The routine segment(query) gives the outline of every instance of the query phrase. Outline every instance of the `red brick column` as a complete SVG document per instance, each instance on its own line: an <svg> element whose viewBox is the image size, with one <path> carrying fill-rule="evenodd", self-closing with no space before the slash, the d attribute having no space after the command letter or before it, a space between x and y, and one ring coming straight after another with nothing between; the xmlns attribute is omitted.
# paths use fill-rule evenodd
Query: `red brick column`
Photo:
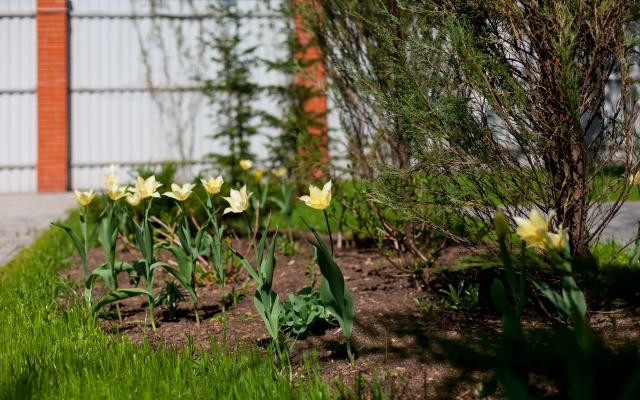
<svg viewBox="0 0 640 400"><path fill-rule="evenodd" d="M308 127L309 135L317 139L317 145L320 151L320 162L324 164L329 163L328 146L328 131L326 118L327 106L327 99L324 91L325 87L325 67L322 61L321 50L316 46L309 46L312 38L311 33L304 28L304 24L302 16L299 12L296 16L296 33L300 49L296 55L297 59L301 60L303 65L309 62L313 62L307 67L307 71L298 75L297 82L300 85L309 86L319 94L307 100L303 105L303 112L314 115L321 115L317 119L318 125ZM323 174L321 170L314 173L316 178L321 178ZM297 0L303 2L314 1L312 0Z"/></svg>
<svg viewBox="0 0 640 400"><path fill-rule="evenodd" d="M66 0L37 0L37 61L38 75L37 82L38 122L38 151L37 172L38 192L59 192L68 190L69 186L68 178L69 174L68 167L68 104L68 13Z"/></svg>

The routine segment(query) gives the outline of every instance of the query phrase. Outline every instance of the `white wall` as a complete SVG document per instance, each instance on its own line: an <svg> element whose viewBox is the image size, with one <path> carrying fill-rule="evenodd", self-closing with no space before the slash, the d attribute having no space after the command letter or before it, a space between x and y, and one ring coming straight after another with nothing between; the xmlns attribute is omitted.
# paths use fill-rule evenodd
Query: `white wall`
<svg viewBox="0 0 640 400"><path fill-rule="evenodd" d="M36 190L36 179L35 166L37 159L37 129L35 88L36 84L36 30L35 19L29 16L35 9L35 1L0 0L0 13L13 13L17 16L10 18L0 18L0 193L32 192Z"/></svg>

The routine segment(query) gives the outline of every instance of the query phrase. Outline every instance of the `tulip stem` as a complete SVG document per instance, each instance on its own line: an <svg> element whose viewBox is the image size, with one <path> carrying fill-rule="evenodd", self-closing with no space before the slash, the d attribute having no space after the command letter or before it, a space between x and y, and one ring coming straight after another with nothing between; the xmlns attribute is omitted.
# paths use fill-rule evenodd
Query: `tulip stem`
<svg viewBox="0 0 640 400"><path fill-rule="evenodd" d="M244 215L248 226L250 231L250 235L253 242L254 251L256 255L257 267L258 268L260 268L260 264L258 252L258 248L256 247L255 238L251 225L246 212L244 211L243 210L243 215ZM260 257L262 256L261 254Z"/></svg>
<svg viewBox="0 0 640 400"><path fill-rule="evenodd" d="M323 210L327 227L330 241L331 247L331 257L335 259L334 251L334 247L332 237L330 226L327 213L326 214L326 210Z"/></svg>

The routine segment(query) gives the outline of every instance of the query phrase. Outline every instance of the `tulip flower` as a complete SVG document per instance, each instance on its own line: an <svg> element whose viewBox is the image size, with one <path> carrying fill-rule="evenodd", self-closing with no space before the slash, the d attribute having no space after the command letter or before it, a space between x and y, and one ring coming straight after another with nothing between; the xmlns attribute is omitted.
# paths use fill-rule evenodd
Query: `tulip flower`
<svg viewBox="0 0 640 400"><path fill-rule="evenodd" d="M192 191L196 184L188 184L190 183L185 184L181 187L174 183L171 186L172 192L164 192L164 196L170 197L176 200L180 201L184 201L191 195Z"/></svg>
<svg viewBox="0 0 640 400"><path fill-rule="evenodd" d="M138 206L141 200L141 199L137 194L133 194L127 197L126 198L127 202L134 207Z"/></svg>
<svg viewBox="0 0 640 400"><path fill-rule="evenodd" d="M276 169L271 170L276 177L281 178L287 173L287 169L284 167L280 167Z"/></svg>
<svg viewBox="0 0 640 400"><path fill-rule="evenodd" d="M152 176L145 180L145 179L139 176L136 181L135 188L130 186L127 190L138 195L142 199L150 197L154 197L159 198L160 194L156 192L156 189L163 185L155 180L155 176Z"/></svg>
<svg viewBox="0 0 640 400"><path fill-rule="evenodd" d="M516 233L521 239L536 247L560 252L564 250L564 241L563 236L568 232L568 228L563 229L561 223L556 234L548 232L548 228L551 220L555 214L555 211L550 211L545 221L537 210L531 210L529 219L521 218L515 218L518 227Z"/></svg>
<svg viewBox="0 0 640 400"><path fill-rule="evenodd" d="M92 188L90 191L86 192L81 192L77 190L75 190L75 197L71 197L71 199L76 199L81 205L86 206L91 202L95 195L94 191Z"/></svg>
<svg viewBox="0 0 640 400"><path fill-rule="evenodd" d="M105 178L105 182L108 187L115 184L118 184L120 180L120 177L118 173L118 168L119 168L117 164L112 164L103 169Z"/></svg>
<svg viewBox="0 0 640 400"><path fill-rule="evenodd" d="M263 175L263 171L259 170L255 170L254 173L254 175L255 179L259 181L262 177Z"/></svg>
<svg viewBox="0 0 640 400"><path fill-rule="evenodd" d="M558 229L558 233L554 234L549 232L546 239L544 243L546 249L556 251L560 253L564 251L565 243L563 236L565 234L568 232L568 228L563 229L561 223Z"/></svg>
<svg viewBox="0 0 640 400"><path fill-rule="evenodd" d="M252 167L253 163L253 161L251 160L240 160L239 164L242 169L246 171L247 170L248 170Z"/></svg>
<svg viewBox="0 0 640 400"><path fill-rule="evenodd" d="M635 185L640 184L640 172L636 172L638 173L632 174L630 175L628 179L630 185Z"/></svg>
<svg viewBox="0 0 640 400"><path fill-rule="evenodd" d="M311 185L309 187L310 195L305 195L298 198L299 200L304 201L306 205L315 209L319 210L323 210L330 205L331 197L331 180L325 184L322 190L315 186Z"/></svg>
<svg viewBox="0 0 640 400"><path fill-rule="evenodd" d="M111 184L111 185L107 184L107 194L111 199L111 200L115 201L123 197L131 195L129 194L131 193L126 193L128 187L124 186L119 186L115 183Z"/></svg>
<svg viewBox="0 0 640 400"><path fill-rule="evenodd" d="M516 234L523 240L531 244L535 247L543 248L545 239L548 232L549 223L556 212L552 211L548 214L546 221L541 215L538 210L532 208L529 219L516 217L515 220L518 227L516 230Z"/></svg>
<svg viewBox="0 0 640 400"><path fill-rule="evenodd" d="M230 191L230 197L224 197L222 198L229 202L230 206L224 210L223 215L230 212L237 213L242 213L247 209L248 205L248 201L251 196L254 193L252 192L247 195L246 190L246 183L240 190L240 191L232 189Z"/></svg>
<svg viewBox="0 0 640 400"><path fill-rule="evenodd" d="M224 182L224 181L221 175L220 174L217 178L209 177L209 179L207 180L201 179L201 181L204 187L209 194L215 194L219 193Z"/></svg>

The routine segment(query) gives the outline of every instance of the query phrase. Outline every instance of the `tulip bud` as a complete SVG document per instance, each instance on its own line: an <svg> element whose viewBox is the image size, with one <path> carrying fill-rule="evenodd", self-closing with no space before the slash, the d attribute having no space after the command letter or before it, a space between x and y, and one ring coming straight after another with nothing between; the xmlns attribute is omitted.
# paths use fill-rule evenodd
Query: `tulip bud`
<svg viewBox="0 0 640 400"><path fill-rule="evenodd" d="M496 234L500 240L504 240L509 231L508 221L505 215L502 211L498 211L495 215L494 220L494 227Z"/></svg>

